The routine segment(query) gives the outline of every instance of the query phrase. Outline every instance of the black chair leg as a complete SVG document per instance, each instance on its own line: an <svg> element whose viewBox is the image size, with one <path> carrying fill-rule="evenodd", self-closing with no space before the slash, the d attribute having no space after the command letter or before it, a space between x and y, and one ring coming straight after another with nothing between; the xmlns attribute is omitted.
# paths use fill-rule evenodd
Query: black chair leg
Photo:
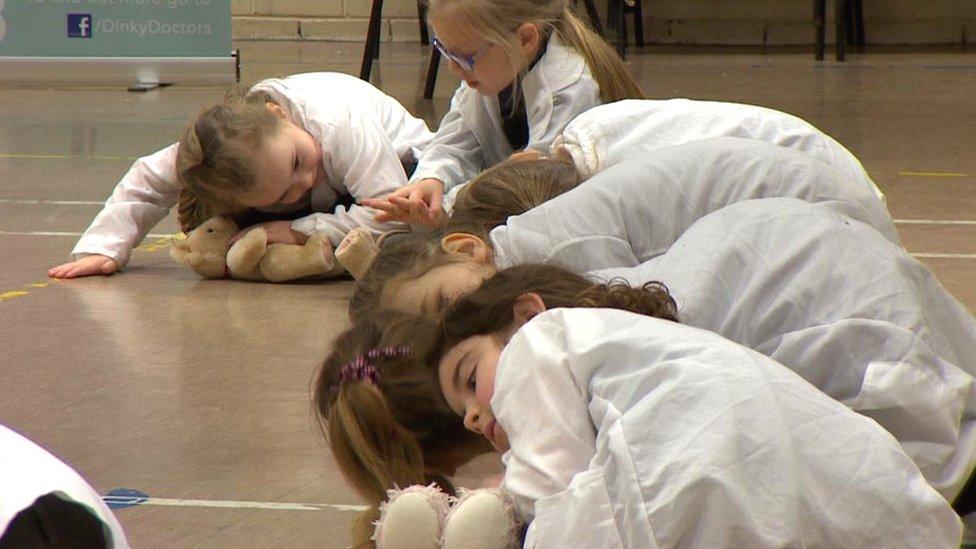
<svg viewBox="0 0 976 549"><path fill-rule="evenodd" d="M847 14L849 13L848 0L836 0L835 13L836 28L835 47L835 57L838 62L843 62L845 59L846 47L848 36L848 19Z"/></svg>
<svg viewBox="0 0 976 549"><path fill-rule="evenodd" d="M644 47L644 30L643 23L642 4L643 0L635 0L635 4L633 10L634 21L635 41L637 47Z"/></svg>
<svg viewBox="0 0 976 549"><path fill-rule="evenodd" d="M417 4L420 35L422 45L429 45L430 43L428 26L427 25L427 5L425 0L418 0Z"/></svg>
<svg viewBox="0 0 976 549"><path fill-rule="evenodd" d="M617 6L616 17L617 15L617 47L618 53L623 60L626 56L627 36L627 31L625 7L625 0L616 0Z"/></svg>
<svg viewBox="0 0 976 549"><path fill-rule="evenodd" d="M369 81L371 73L372 63L374 59L378 58L381 26L381 17L383 0L373 0L371 12L361 66L360 78L364 80Z"/></svg>
<svg viewBox="0 0 976 549"><path fill-rule="evenodd" d="M815 30L815 60L823 60L825 49L825 36L826 14L826 0L813 0L813 15Z"/></svg>
<svg viewBox="0 0 976 549"><path fill-rule="evenodd" d="M862 0L851 0L853 25L854 29L854 43L859 47L865 46L865 37L863 15L863 9Z"/></svg>
<svg viewBox="0 0 976 549"><path fill-rule="evenodd" d="M432 48L429 60L429 64L428 68L423 97L426 99L432 99L437 77L441 56L440 52L435 48Z"/></svg>
<svg viewBox="0 0 976 549"><path fill-rule="evenodd" d="M592 27L596 33L602 36L605 36L604 30L594 0L583 0L586 11Z"/></svg>

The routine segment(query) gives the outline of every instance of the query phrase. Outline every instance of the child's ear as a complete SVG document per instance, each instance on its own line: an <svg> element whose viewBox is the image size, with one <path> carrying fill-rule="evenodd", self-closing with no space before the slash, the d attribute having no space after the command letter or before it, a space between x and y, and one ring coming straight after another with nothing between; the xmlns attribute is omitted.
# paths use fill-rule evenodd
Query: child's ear
<svg viewBox="0 0 976 549"><path fill-rule="evenodd" d="M527 57L535 55L541 43L541 33L539 27L533 23L525 22L517 29L516 34L519 40L519 45Z"/></svg>
<svg viewBox="0 0 976 549"><path fill-rule="evenodd" d="M280 119L288 119L288 113L281 106L276 103L269 101L265 103L267 109Z"/></svg>
<svg viewBox="0 0 976 549"><path fill-rule="evenodd" d="M515 152L510 155L507 160L509 162L516 162L537 161L544 158L543 153L535 149L524 149Z"/></svg>
<svg viewBox="0 0 976 549"><path fill-rule="evenodd" d="M518 326L521 326L538 314L546 310L546 306L540 295L530 292L520 294L513 305L513 315Z"/></svg>
<svg viewBox="0 0 976 549"><path fill-rule="evenodd" d="M466 258L480 263L489 264L491 255L491 250L484 240L475 235L468 233L451 233L441 238L441 248L445 253L465 256Z"/></svg>

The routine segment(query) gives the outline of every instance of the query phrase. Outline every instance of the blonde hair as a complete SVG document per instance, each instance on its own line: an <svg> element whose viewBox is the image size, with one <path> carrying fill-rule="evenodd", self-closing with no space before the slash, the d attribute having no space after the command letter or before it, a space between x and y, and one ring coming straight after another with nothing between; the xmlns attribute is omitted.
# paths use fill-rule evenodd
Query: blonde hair
<svg viewBox="0 0 976 549"><path fill-rule="evenodd" d="M491 43L503 49L511 61L514 69L524 72L517 50L512 38L513 34L524 23L536 24L543 33L554 32L562 42L584 57L593 77L599 85L601 99L606 103L626 99L643 99L645 95L627 67L614 49L573 12L568 0L520 0L516 1L496 0L429 0L429 14L433 17L447 15L468 29L478 29L477 33Z"/></svg>
<svg viewBox="0 0 976 549"><path fill-rule="evenodd" d="M411 279L419 277L436 267L451 261L451 256L441 248L441 237L453 233L470 233L487 242L489 231L496 226L504 224L508 217L518 215L581 184L582 177L571 162L555 158L528 159L509 159L483 172L458 193L449 224L439 231L401 235L387 240L363 277L358 281L349 305L350 316L354 319L380 307L379 301L386 284L395 279Z"/></svg>
<svg viewBox="0 0 976 549"><path fill-rule="evenodd" d="M447 227L447 232L466 232L485 236L494 227L505 224L508 217L521 214L541 204L578 186L582 181L582 176L571 161L556 157L527 159L513 158L502 162L484 171L459 191L455 201L451 217Z"/></svg>
<svg viewBox="0 0 976 549"><path fill-rule="evenodd" d="M185 128L178 146L176 165L178 178L186 191L180 200L181 224L184 219L189 225L200 217L195 208L203 208L214 215L240 208L235 196L254 189L255 179L253 158L254 150L262 145L263 141L279 129L280 119L265 105L273 100L264 92L254 92L244 97L230 96L220 103L205 109Z"/></svg>
<svg viewBox="0 0 976 549"><path fill-rule="evenodd" d="M441 393L434 355L439 337L437 326L423 319L389 311L360 320L335 340L333 350L324 361L316 379L313 399L319 422L340 472L371 507L351 524L355 547L371 547L372 524L378 517L378 507L389 489L435 481L446 491L453 492L453 487L443 476L474 455L487 450L482 438L465 430L459 418L450 408ZM348 378L342 367L364 360L376 371L375 377ZM374 352L386 348L405 349L396 353Z"/></svg>

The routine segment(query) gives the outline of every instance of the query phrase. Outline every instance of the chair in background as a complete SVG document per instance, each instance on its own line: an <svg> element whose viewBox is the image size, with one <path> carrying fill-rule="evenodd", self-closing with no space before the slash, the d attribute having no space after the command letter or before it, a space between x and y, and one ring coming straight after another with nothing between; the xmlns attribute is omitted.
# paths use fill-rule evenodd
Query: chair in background
<svg viewBox="0 0 976 549"><path fill-rule="evenodd" d="M616 48L621 58L625 58L628 38L626 15L630 14L633 19L635 42L636 47L644 47L644 35L642 5L643 0L608 0L607 9L607 25L616 28Z"/></svg>
<svg viewBox="0 0 976 549"><path fill-rule="evenodd" d="M835 0L835 56L837 61L841 62L845 61L846 45L854 45L860 48L865 45L865 39L862 0ZM826 0L813 0L815 35L815 60L823 60L825 51L826 15Z"/></svg>

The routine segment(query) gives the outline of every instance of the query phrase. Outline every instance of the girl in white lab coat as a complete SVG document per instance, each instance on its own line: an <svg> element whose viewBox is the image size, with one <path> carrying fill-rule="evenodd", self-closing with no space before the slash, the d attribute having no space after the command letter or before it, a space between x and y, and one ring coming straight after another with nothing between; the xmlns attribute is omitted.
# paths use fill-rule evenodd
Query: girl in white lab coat
<svg viewBox="0 0 976 549"><path fill-rule="evenodd" d="M673 322L674 304L661 287L594 286L581 278L570 279L533 267L506 270L454 304L443 317L441 334L431 351L424 329L374 337L377 347L341 364L332 359L319 378L320 411L329 428L331 447L354 451L381 468L369 470L348 462L342 472L355 483L378 482L384 467L424 468L422 457L408 465L399 452L412 446L420 457L434 436L408 438L399 419L417 396L430 390L404 381L406 371L392 366L404 355L419 361L435 358L437 382L447 404L472 432L482 434L503 457L505 472L501 488L514 500L520 520L530 523L524 547L764 547L813 546L958 547L961 529L958 518L887 432L831 399L773 360L710 333ZM355 392L373 397L369 405L349 399ZM332 413L341 406L361 411L355 416ZM435 372L410 377L412 382L430 382ZM640 315L614 309L574 307L614 307L644 313ZM337 346L333 354L355 353Z"/></svg>
<svg viewBox="0 0 976 549"><path fill-rule="evenodd" d="M922 264L868 226L831 211L822 204L811 204L786 197L739 202L707 215L689 227L666 252L635 267L608 268L587 273L598 281L622 280L634 285L660 280L670 288L684 323L714 332L779 361L836 400L879 423L898 440L932 486L950 501L955 500L976 466L976 360L976 321L938 282Z"/></svg>
<svg viewBox="0 0 976 549"><path fill-rule="evenodd" d="M561 266L579 274L600 269L636 267L664 254L683 268L679 276L645 276L688 288L683 305L697 312L685 320L775 358L833 397L876 419L899 439L933 485L950 501L957 495L976 464L976 403L972 387L976 366L971 349L976 347L976 326L971 316L942 288L927 269L879 232L895 233L883 209L870 209L880 203L868 189L847 185L826 166L790 149L737 138L718 138L663 149L650 156L629 160L598 174L578 187L477 236L478 227L391 243L383 249L352 297L352 313L383 306L418 315L437 312L505 267L535 263ZM848 340L854 324L876 344L862 348ZM707 234L699 220L709 219L707 237L685 241L683 234ZM735 204L744 200L778 195L795 197ZM677 241L697 243L667 254ZM790 269L802 270L803 276L790 276ZM688 175L684 182L669 173ZM735 292L733 282L746 289Z"/></svg>
<svg viewBox="0 0 976 549"><path fill-rule="evenodd" d="M353 227L365 227L374 232L388 231L394 225L375 221L371 211L358 205L336 205L344 196L353 201L382 196L407 183L407 171L434 137L423 121L412 116L401 104L364 81L340 73L309 73L258 82L243 99L232 99L206 109L188 125L180 142L135 162L71 252L70 262L50 269L49 276L64 278L116 272L127 264L132 250L177 201L181 201L181 225L188 231L211 215L253 208L295 221L274 221L264 224L271 242L302 243L312 233L325 233L335 247Z"/></svg>
<svg viewBox="0 0 976 549"><path fill-rule="evenodd" d="M660 148L652 154L637 155L597 174L577 187L523 214L505 219L507 214L522 213L510 203L499 203L497 213L481 207L476 213L504 226L479 225L467 212L466 192L462 191L452 224L441 233L409 236L385 245L366 274L359 282L350 304L352 315L381 306L419 315L421 303L429 311L438 308L438 301L456 296L452 281L467 281L471 272L485 279L495 269L526 263L545 263L563 266L577 273L601 268L635 266L666 251L684 230L704 215L737 201L781 195L826 204L843 215L869 224L897 243L897 232L886 209L869 188L852 184L840 171L799 151L752 139L720 137ZM559 165L553 160L507 161L483 175L497 180L509 177L514 185L565 190L572 170L551 168L550 175L560 183L545 185L546 172L536 169L530 182L524 179L525 166L540 162L543 168ZM469 261L474 250L486 251L479 261ZM477 179L468 186L473 189L480 183ZM426 301L415 298L421 290Z"/></svg>
<svg viewBox="0 0 976 549"><path fill-rule="evenodd" d="M838 142L806 121L790 114L759 106L724 102L672 99L668 100L629 100L595 107L577 116L554 141L551 152L570 156L585 179L628 158L693 140L724 136L754 139L801 151L839 170L850 184L869 189L883 199L883 195L868 175L856 157Z"/></svg>
<svg viewBox="0 0 976 549"><path fill-rule="evenodd" d="M391 194L386 200L365 201L367 205L384 210L376 219L398 219L417 223L428 222L442 215L442 195L522 148L546 151L568 122L582 112L601 103L643 97L643 93L616 52L573 13L568 0L527 0L516 2L497 0L430 0L428 17L436 36L434 43L446 58L452 71L463 81L452 99L450 112L443 118L432 146L423 153L410 185Z"/></svg>

